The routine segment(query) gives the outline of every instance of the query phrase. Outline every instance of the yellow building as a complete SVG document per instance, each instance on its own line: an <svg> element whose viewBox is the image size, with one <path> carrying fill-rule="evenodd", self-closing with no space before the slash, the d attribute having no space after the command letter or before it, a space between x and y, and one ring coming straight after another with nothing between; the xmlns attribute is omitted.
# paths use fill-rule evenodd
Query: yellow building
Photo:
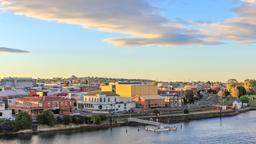
<svg viewBox="0 0 256 144"><path fill-rule="evenodd" d="M157 95L158 94L157 89L157 85L153 84L130 84L110 83L106 85L102 85L101 88L102 91L112 91L116 93L118 95L128 97L140 96L144 96Z"/></svg>

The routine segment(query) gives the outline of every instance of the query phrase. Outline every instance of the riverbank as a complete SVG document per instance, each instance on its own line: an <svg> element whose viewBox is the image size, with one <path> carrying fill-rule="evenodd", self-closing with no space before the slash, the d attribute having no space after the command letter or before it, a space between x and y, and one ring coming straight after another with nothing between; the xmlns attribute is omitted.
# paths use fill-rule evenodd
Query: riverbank
<svg viewBox="0 0 256 144"><path fill-rule="evenodd" d="M215 110L217 111L204 111L194 112L187 114L182 113L178 114L171 114L156 116L144 116L138 117L136 118L142 119L146 119L148 120L153 118L154 119L158 119L159 122L166 123L176 123L189 121L194 120L206 119L211 118L224 117L235 116L241 113L247 112L251 110L256 110L256 108L243 108L245 109L237 110L230 110L222 111L222 112Z"/></svg>
<svg viewBox="0 0 256 144"><path fill-rule="evenodd" d="M145 119L149 119L151 118L155 119L157 118L160 122L167 123L175 123L188 121L195 120L212 118L223 117L235 116L241 113L247 112L251 110L256 110L256 107L252 107L250 108L245 108L240 110L236 110L236 111L232 110L222 111L220 114L220 111L204 111L192 112L188 114L180 113L171 114L167 114L156 116L140 116L135 118ZM43 133L55 132L76 131L87 131L96 130L107 129L113 127L117 127L127 125L140 125L142 124L128 123L127 120L128 116L127 118L122 117L122 120L115 124L110 125L110 124L93 125L91 124L73 125L75 124L65 125L57 125L53 127L44 127L40 126L36 132L34 132L31 130L24 130L16 132L8 133L0 133L0 136L11 135L27 135Z"/></svg>

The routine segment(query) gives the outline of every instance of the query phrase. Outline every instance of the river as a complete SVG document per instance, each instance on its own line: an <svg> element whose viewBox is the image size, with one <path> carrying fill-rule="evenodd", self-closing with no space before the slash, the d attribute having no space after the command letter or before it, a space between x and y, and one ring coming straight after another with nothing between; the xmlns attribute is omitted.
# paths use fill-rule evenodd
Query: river
<svg viewBox="0 0 256 144"><path fill-rule="evenodd" d="M232 117L206 119L202 120L198 120L176 124L179 129L175 132L167 132L157 133L145 131L145 126L133 127L121 127L96 131L71 132L51 133L40 134L31 136L5 137L0 138L0 144L237 144L246 143L244 144L252 143L250 144L256 143L256 111L252 111Z"/></svg>

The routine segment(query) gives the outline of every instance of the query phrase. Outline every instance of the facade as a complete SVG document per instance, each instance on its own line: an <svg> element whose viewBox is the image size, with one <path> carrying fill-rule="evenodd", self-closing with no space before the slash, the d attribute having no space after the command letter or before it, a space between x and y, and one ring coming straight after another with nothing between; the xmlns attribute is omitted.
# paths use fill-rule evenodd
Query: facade
<svg viewBox="0 0 256 144"><path fill-rule="evenodd" d="M59 96L44 96L40 97L30 97L16 98L15 103L16 104L10 105L10 109L11 109L13 113L17 113L23 111L23 112L27 112L33 116L40 114L41 112L49 110L56 114L68 115L73 113L74 110L73 101L70 100L65 97Z"/></svg>
<svg viewBox="0 0 256 144"><path fill-rule="evenodd" d="M165 103L164 98L158 95L153 95L151 96L138 96L133 98L134 103L135 102L139 105L143 107L144 109L157 108L165 107Z"/></svg>
<svg viewBox="0 0 256 144"><path fill-rule="evenodd" d="M150 95L157 95L157 85L151 84L132 83L108 83L110 84L101 86L101 90L104 91L110 91L114 92L118 95L125 97L145 96Z"/></svg>
<svg viewBox="0 0 256 144"><path fill-rule="evenodd" d="M232 105L234 109L238 109L237 110L242 108L242 102L239 100L235 100Z"/></svg>
<svg viewBox="0 0 256 144"><path fill-rule="evenodd" d="M0 102L0 119L12 119L12 117L13 119L11 110L6 110L5 107L5 102L1 101Z"/></svg>
<svg viewBox="0 0 256 144"><path fill-rule="evenodd" d="M32 86L37 82L34 79L30 78L14 78L10 77L8 78L4 78L1 80L1 84L2 86L13 87L19 89L30 88L34 87Z"/></svg>
<svg viewBox="0 0 256 144"><path fill-rule="evenodd" d="M182 101L183 97L178 95L161 95L164 99L166 106L175 108L176 107L181 107L182 105Z"/></svg>
<svg viewBox="0 0 256 144"><path fill-rule="evenodd" d="M89 93L85 96L84 97L83 101L78 102L79 109L82 109L83 111L98 112L127 112L133 108L137 107L136 106L136 105L130 98L117 96L115 93L109 92L97 92L95 93Z"/></svg>

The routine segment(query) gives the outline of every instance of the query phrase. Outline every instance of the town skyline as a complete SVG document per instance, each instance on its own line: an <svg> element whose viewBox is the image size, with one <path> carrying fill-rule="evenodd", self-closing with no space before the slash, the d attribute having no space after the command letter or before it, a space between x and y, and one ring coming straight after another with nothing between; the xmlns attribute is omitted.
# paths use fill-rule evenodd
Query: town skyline
<svg viewBox="0 0 256 144"><path fill-rule="evenodd" d="M109 0L105 2L92 0L72 2L66 0L53 2L34 0L35 1L1 0L0 5L0 67L0 77L10 76L15 77L31 77L36 78L67 77L73 74L80 76L91 75L102 77L118 77L151 79L161 81L224 81L230 78L235 78L241 81L248 78L256 79L256 67L253 67L256 53L255 44L255 18L254 18L256 2L252 0L219 0L215 1L207 0L200 0L196 2L164 0L160 2L155 0L132 0L121 3L116 0Z"/></svg>

